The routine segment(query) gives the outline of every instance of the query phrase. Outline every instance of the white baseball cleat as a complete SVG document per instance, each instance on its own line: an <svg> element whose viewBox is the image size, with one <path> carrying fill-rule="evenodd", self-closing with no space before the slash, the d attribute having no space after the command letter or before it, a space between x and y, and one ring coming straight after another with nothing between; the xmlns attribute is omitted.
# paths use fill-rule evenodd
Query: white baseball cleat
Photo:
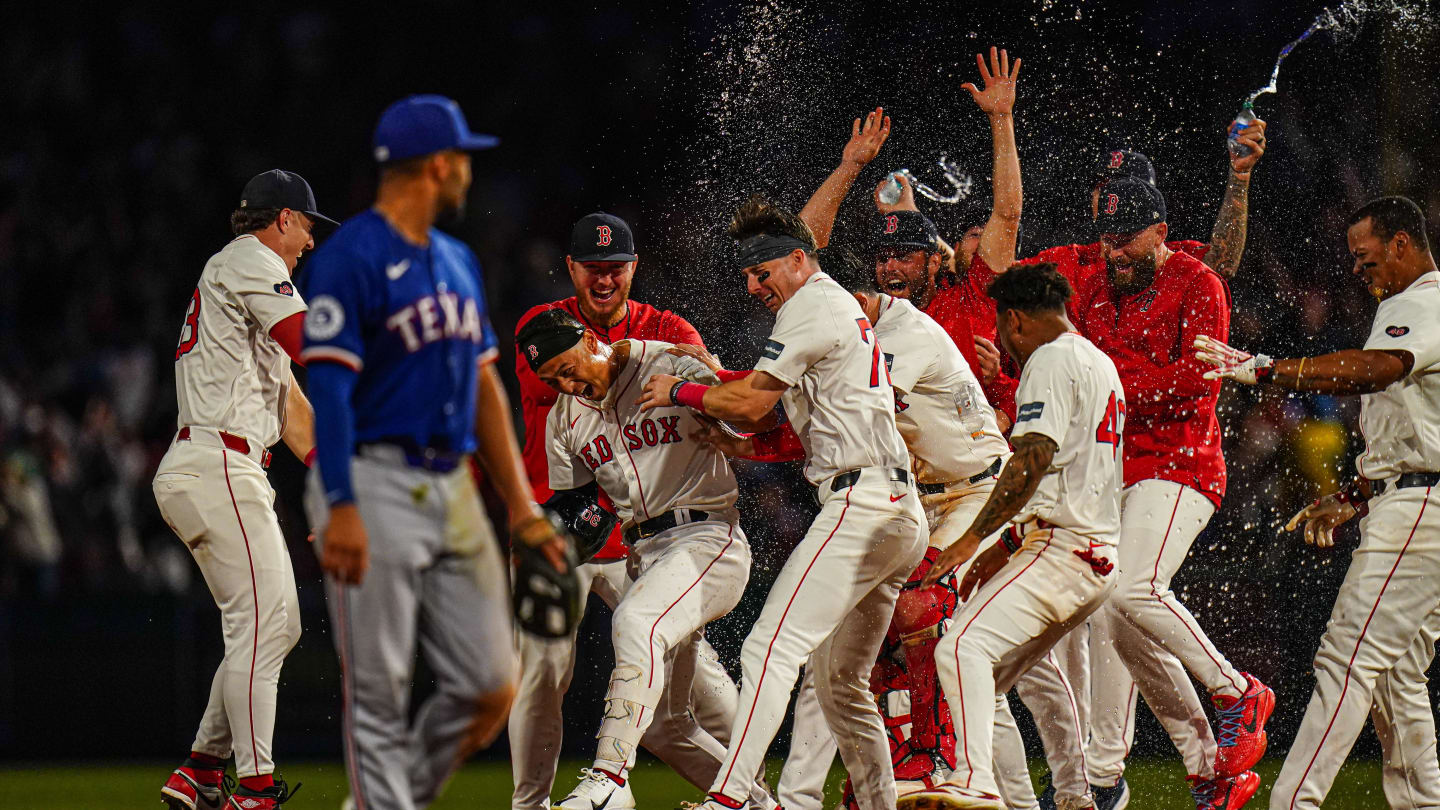
<svg viewBox="0 0 1440 810"><path fill-rule="evenodd" d="M897 810L1006 810L1006 806L996 795L966 788L947 783L943 783L933 788L908 794L899 798L897 804Z"/></svg>
<svg viewBox="0 0 1440 810"><path fill-rule="evenodd" d="M628 779L622 784L617 782L614 777L599 769L582 768L580 782L571 793L558 803L552 805L552 810L634 810L636 805Z"/></svg>

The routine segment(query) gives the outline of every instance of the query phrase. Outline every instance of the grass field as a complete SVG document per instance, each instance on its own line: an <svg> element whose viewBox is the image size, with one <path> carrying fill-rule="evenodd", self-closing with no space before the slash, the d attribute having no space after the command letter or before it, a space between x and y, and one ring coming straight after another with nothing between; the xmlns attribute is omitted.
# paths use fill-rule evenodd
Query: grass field
<svg viewBox="0 0 1440 810"><path fill-rule="evenodd" d="M7 810L98 810L102 808L160 808L159 789L172 764L156 763L85 767L59 767L47 764L0 769L0 808ZM506 761L469 764L457 775L440 801L431 806L439 810L502 810L509 807L510 775ZM1134 792L1130 807L1136 810L1194 810L1178 761L1132 761L1126 773ZM344 772L338 763L291 764L282 773L292 786L303 781L304 788L286 808L335 810L347 795ZM697 801L702 794L655 761L642 761L633 774L637 804L641 810L671 810L684 801ZM1325 806L1328 810L1368 810L1385 807L1378 762L1360 761L1345 766ZM1258 769L1266 782L1248 807L1265 808L1269 785L1280 766L1279 760L1265 760ZM558 799L573 786L582 762L563 762L556 786ZM837 801L844 774L837 767L828 784L831 807ZM771 774L778 772L779 762L771 763Z"/></svg>

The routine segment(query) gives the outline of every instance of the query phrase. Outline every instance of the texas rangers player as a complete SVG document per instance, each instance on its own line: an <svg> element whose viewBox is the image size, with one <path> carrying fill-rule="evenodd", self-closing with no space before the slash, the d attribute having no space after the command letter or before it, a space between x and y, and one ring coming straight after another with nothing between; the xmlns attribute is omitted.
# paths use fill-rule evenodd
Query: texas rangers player
<svg viewBox="0 0 1440 810"><path fill-rule="evenodd" d="M281 440L308 465L313 447L313 419L309 403L294 381L289 363L300 354L300 332L306 306L290 280L301 253L315 246L311 230L320 222L335 224L318 213L310 186L299 175L274 169L256 176L247 183L230 221L236 238L207 262L189 304L175 357L179 429L151 484L163 517L192 553L222 613L225 649L190 756L163 785L161 798L176 810L212 810L221 804L225 762L233 753L239 782L230 802L238 807L273 808L290 798L286 783L273 777L271 740L275 721L278 676L284 659L299 638L300 620L295 581L283 536L272 507L275 495L265 474L271 456L266 448Z"/></svg>
<svg viewBox="0 0 1440 810"><path fill-rule="evenodd" d="M718 383L709 369L689 359L665 353L672 343L626 340L609 345L563 310L550 310L534 317L519 333L517 346L538 376L563 394L548 415L546 433L550 486L558 494L597 487L609 496L620 516L636 579L616 605L612 628L616 662L611 679L595 762L575 789L555 807L567 810L634 808L628 777L640 739L653 721L666 684L680 696L690 693L690 668L667 663L710 621L730 612L741 596L749 574L750 552L735 509L736 483L727 461L713 446L691 439L698 417L685 407L639 413L640 382L654 374L678 374ZM713 780L725 748L692 720L690 738L702 744L709 757L709 777Z"/></svg>
<svg viewBox="0 0 1440 810"><path fill-rule="evenodd" d="M1022 370L1017 396L1017 420L1011 439L1014 449L983 508L968 529L938 556L923 582L928 587L975 554L983 540L1009 522L1016 524L974 560L959 587L965 601L936 650L937 667L960 734L954 773L938 787L900 797L898 808L1004 808L991 767L995 696L1008 690L1020 674L1031 668L1056 641L1098 609L1114 587L1113 557L1120 526L1121 450L1125 413L1124 391L1112 362L1074 330L1064 313L1070 287L1051 264L1011 270L990 286L989 295L997 302L999 339Z"/></svg>
<svg viewBox="0 0 1440 810"><path fill-rule="evenodd" d="M865 680L885 634L900 587L924 553L923 512L913 492L904 442L895 426L893 394L873 330L853 298L821 271L814 257L815 241L808 227L791 213L758 198L743 204L731 224L730 234L741 242L739 259L750 293L777 314L776 325L753 374L714 387L661 374L649 378L643 400L648 410L679 403L723 420L756 423L783 399L785 411L806 451L806 478L816 486L822 510L781 571L742 650L743 688L726 758L703 807L739 808L780 724L802 663L808 658L826 717L852 779L861 809L893 808L895 789L884 728Z"/></svg>
<svg viewBox="0 0 1440 810"><path fill-rule="evenodd" d="M624 219L601 211L583 217L573 226L567 267L577 295L533 308L522 316L516 330L524 330L537 315L559 309L578 319L606 344L630 338L705 346L697 331L682 316L630 299L629 293L639 260L632 231ZM548 808L563 736L562 702L572 676L575 658L575 637L542 638L522 633L518 638L521 666L520 683L508 723L514 789L512 810L544 810ZM717 763L704 740L727 740L738 694L736 688L703 635L696 640L697 650L680 656L697 662L691 691L675 695L672 680L641 743L692 783L709 786ZM528 479L537 501L551 499L545 435L546 418L559 395L535 374L517 339L515 370L519 383L525 429L524 458ZM591 590L613 609L632 582L626 572L627 551L618 525L606 545L577 570L582 596Z"/></svg>
<svg viewBox="0 0 1440 810"><path fill-rule="evenodd" d="M1334 528L1359 514L1361 541L1353 556L1313 664L1317 682L1293 745L1270 796L1271 809L1319 808L1370 713L1385 755L1384 790L1391 808L1440 807L1440 771L1435 752L1436 732L1424 674L1433 659L1440 614L1440 398L1440 274L1429 248L1423 211L1408 198L1390 197L1368 202L1349 217L1347 236L1354 269L1379 303L1365 348L1299 359L1275 360L1234 350L1209 334L1196 340L1199 358L1217 367L1206 376L1323 394L1361 394L1360 428L1366 448L1356 461L1359 478L1294 515L1285 528L1293 531L1303 523L1306 542L1328 548Z"/></svg>
<svg viewBox="0 0 1440 810"><path fill-rule="evenodd" d="M537 508L525 483L503 388L493 364L497 355L478 264L466 245L432 228L437 215L462 207L470 180L470 151L494 146L495 138L471 133L456 103L440 96L411 96L383 112L373 138L381 175L375 206L349 219L313 258L307 276L306 358L315 408L319 474L311 477L308 509L316 533L342 674L346 765L356 810L424 807L434 799L454 769L472 752L490 743L503 727L516 673L505 564L463 458L475 450L508 508L514 542L544 548L556 569L563 568L566 546ZM437 689L409 722L409 688L417 639L437 680Z"/></svg>

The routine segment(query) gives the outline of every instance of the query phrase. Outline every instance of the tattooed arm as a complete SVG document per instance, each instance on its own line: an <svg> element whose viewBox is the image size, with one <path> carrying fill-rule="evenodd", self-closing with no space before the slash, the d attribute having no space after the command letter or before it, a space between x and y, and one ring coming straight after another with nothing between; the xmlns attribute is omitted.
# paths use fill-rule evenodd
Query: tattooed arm
<svg viewBox="0 0 1440 810"><path fill-rule="evenodd" d="M1033 495L1050 466L1058 448L1054 440L1042 434L1028 433L1014 439L1014 453L1004 467L987 501L968 530L950 546L942 551L926 576L924 585L928 586L973 556L983 539L994 533L1020 512Z"/></svg>
<svg viewBox="0 0 1440 810"><path fill-rule="evenodd" d="M1227 280L1233 279L1238 271L1246 242L1248 222L1248 192L1252 171L1265 150L1265 122L1257 120L1242 131L1238 140L1250 149L1249 154L1231 157L1231 171L1204 262Z"/></svg>

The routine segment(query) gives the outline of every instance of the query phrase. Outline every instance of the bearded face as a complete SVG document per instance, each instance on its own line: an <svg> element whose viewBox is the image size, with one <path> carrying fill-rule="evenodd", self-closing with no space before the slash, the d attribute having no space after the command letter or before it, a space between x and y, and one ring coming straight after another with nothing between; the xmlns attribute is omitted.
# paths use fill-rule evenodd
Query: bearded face
<svg viewBox="0 0 1440 810"><path fill-rule="evenodd" d="M1152 285L1156 272L1155 256L1153 252L1137 258L1123 260L1123 263L1108 257L1106 263L1107 274L1114 290L1121 296L1127 296L1143 291Z"/></svg>

